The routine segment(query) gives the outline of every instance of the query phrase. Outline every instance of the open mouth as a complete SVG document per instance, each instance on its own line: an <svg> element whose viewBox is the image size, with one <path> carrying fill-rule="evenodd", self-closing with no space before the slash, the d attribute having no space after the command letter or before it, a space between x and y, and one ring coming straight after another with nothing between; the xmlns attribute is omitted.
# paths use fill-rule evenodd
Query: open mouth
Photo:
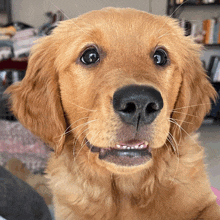
<svg viewBox="0 0 220 220"><path fill-rule="evenodd" d="M92 153L99 153L99 159L122 166L136 166L141 165L145 163L150 160L152 156L150 147L149 146L147 142L138 142L131 144L118 144L113 147L106 148L102 148L92 145L87 139L86 144Z"/></svg>

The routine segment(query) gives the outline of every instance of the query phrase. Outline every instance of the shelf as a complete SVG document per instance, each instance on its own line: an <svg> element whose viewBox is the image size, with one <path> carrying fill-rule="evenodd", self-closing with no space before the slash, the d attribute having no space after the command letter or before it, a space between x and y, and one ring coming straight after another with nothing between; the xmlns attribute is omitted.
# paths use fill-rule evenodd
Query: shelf
<svg viewBox="0 0 220 220"><path fill-rule="evenodd" d="M220 2L218 3L211 3L207 4L203 3L196 4L192 3L188 3L185 1L184 1L185 3L179 4L175 4L177 3L172 4L171 5L170 0L167 0L167 15L172 15L172 17L179 17L175 15L177 14L175 10L178 8L179 8L178 11L183 11L185 7L196 7L194 8L199 7L210 7L208 6L212 7L214 6L216 7L220 6Z"/></svg>
<svg viewBox="0 0 220 220"><path fill-rule="evenodd" d="M184 6L220 6L220 3L212 3L206 4L202 3L198 4L189 3L186 3L182 4L183 7ZM173 7L177 7L180 6L181 4L174 4ZM171 4L170 6L172 7Z"/></svg>
<svg viewBox="0 0 220 220"><path fill-rule="evenodd" d="M174 18L178 18L182 12L186 9L192 8L190 9L195 11L199 10L203 11L204 7L206 7L210 9L220 9L220 1L214 1L217 3L203 4L205 3L197 4L189 3L185 1L184 2L186 3L180 4L171 4L171 1L172 0L167 0L167 15ZM220 108L219 104L220 102L220 98L218 98L217 101L218 105L214 106L213 104L212 109L210 116L216 120L220 120ZM215 49L220 50L220 44L201 44L203 45L205 50L211 50ZM217 92L219 95L220 93L220 82L213 82L211 78L208 79L210 81ZM207 69L207 76L208 74L209 78L211 74L210 74ZM218 108L217 112L216 109L216 108ZM175 0L172 1L173 2L175 2Z"/></svg>
<svg viewBox="0 0 220 220"><path fill-rule="evenodd" d="M220 47L220 44L205 44L204 47Z"/></svg>
<svg viewBox="0 0 220 220"><path fill-rule="evenodd" d="M11 0L0 0L0 14L2 13L6 13L7 15L7 23L11 23L12 21L11 6Z"/></svg>

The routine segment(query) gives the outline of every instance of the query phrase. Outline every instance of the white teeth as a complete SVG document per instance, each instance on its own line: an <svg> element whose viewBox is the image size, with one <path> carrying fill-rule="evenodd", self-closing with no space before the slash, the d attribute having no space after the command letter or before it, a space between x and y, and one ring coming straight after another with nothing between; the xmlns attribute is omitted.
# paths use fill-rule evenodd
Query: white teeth
<svg viewBox="0 0 220 220"><path fill-rule="evenodd" d="M145 143L130 146L123 145L117 144L116 147L118 149L129 149L127 150L132 149L142 149L147 147L148 146L148 142L143 142Z"/></svg>

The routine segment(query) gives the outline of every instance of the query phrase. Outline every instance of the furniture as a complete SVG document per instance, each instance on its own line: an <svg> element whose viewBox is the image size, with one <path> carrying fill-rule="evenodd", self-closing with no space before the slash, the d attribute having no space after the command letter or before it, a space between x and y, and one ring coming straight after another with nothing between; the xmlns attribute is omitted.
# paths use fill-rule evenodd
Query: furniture
<svg viewBox="0 0 220 220"><path fill-rule="evenodd" d="M7 87L14 83L14 82L22 80L24 78L28 60L27 58L21 58L13 59L15 58L11 58L9 59L0 61L0 119L15 120L15 118L8 108L8 100L6 96L4 95L4 91L5 91Z"/></svg>
<svg viewBox="0 0 220 220"><path fill-rule="evenodd" d="M9 59L0 61L0 71L2 71L6 69L11 70L9 69L13 70L24 71L27 69L28 58L27 57L23 57L25 58Z"/></svg>
<svg viewBox="0 0 220 220"><path fill-rule="evenodd" d="M3 217L4 219L11 220L15 219L19 220L23 220L27 219L32 220L52 220L49 210L43 198L29 185L25 182L15 176L4 168L0 166L0 205L0 217Z"/></svg>
<svg viewBox="0 0 220 220"><path fill-rule="evenodd" d="M0 14L3 13L7 15L7 21L8 19L7 23L11 23L12 21L11 6L11 0L0 0Z"/></svg>
<svg viewBox="0 0 220 220"><path fill-rule="evenodd" d="M203 3L206 1L198 0L194 0L188 1L184 0L184 1L171 0L167 0L167 15L172 15L172 17L177 18L178 18L180 14L181 14L184 9L185 11L187 7L197 7L198 9L198 6L202 8L207 7L216 7L220 6L220 1L218 0L213 0L212 3ZM182 2L183 3L178 3L178 2Z"/></svg>
<svg viewBox="0 0 220 220"><path fill-rule="evenodd" d="M196 12L200 12L199 19L201 19L202 15L206 15L206 18L203 20L207 19L207 15L205 14L204 10L210 10L220 11L220 0L187 0L189 1L183 0L167 0L167 15L168 15L174 18L180 18L182 14L188 10L190 10L191 14L191 19L193 20L197 20L196 13ZM214 119L220 120L220 82L212 82L213 85L219 95L216 105L214 104L213 104L211 113L210 114L211 117L214 117ZM209 51L209 55L213 50L218 51L217 53L220 58L220 45L220 44L214 44L208 44L204 45L206 51ZM219 23L220 25L220 20L219 13L215 13L219 18ZM215 15L211 14L210 14L210 19ZM210 77L211 73L207 71L207 73ZM199 22L201 23L204 21L202 20ZM205 3L205 2L209 2L210 3ZM210 58L209 61L210 63Z"/></svg>

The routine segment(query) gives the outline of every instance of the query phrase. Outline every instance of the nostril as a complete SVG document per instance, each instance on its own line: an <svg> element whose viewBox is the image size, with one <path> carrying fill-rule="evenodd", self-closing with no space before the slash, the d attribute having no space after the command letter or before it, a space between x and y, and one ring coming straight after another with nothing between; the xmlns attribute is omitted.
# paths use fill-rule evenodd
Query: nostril
<svg viewBox="0 0 220 220"><path fill-rule="evenodd" d="M156 103L154 102L152 102L150 103L146 106L145 112L147 116L149 114L152 113L153 113L160 110L160 106Z"/></svg>
<svg viewBox="0 0 220 220"><path fill-rule="evenodd" d="M152 87L141 85L130 85L123 87L116 91L113 96L113 107L115 112L119 115L123 122L130 125L136 126L140 126L152 123L155 118L156 118L160 111L163 107L163 100L160 92Z"/></svg>
<svg viewBox="0 0 220 220"><path fill-rule="evenodd" d="M135 103L129 102L128 104L127 102L125 106L124 109L119 110L122 111L124 113L132 114L136 112L136 107Z"/></svg>

